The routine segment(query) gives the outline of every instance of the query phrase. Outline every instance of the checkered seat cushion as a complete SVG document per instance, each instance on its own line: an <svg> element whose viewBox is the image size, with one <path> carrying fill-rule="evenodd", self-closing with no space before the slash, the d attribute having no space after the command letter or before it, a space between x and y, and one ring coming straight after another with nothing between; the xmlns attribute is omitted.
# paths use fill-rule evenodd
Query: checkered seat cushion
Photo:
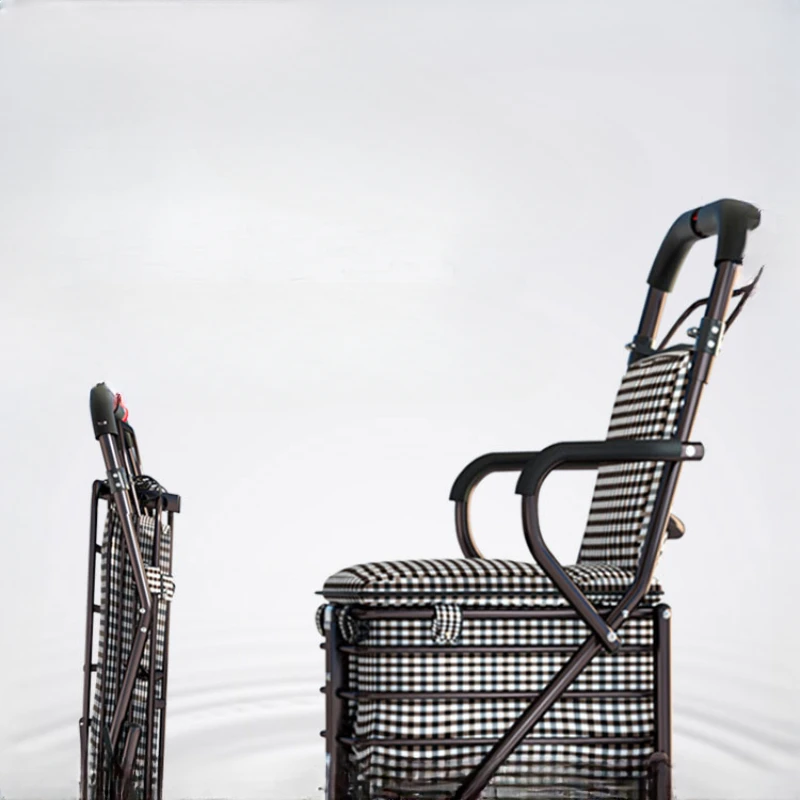
<svg viewBox="0 0 800 800"><path fill-rule="evenodd" d="M507 560L474 558L470 559L392 561L363 564L342 570L329 578L324 585L323 594L327 600L343 605L354 604L370 606L411 606L453 603L465 605L532 607L541 605L564 606L567 601L537 564ZM566 567L567 573L589 599L597 605L612 605L634 581L633 572L612 564L591 563ZM655 603L662 594L661 587L654 581L646 599Z"/></svg>

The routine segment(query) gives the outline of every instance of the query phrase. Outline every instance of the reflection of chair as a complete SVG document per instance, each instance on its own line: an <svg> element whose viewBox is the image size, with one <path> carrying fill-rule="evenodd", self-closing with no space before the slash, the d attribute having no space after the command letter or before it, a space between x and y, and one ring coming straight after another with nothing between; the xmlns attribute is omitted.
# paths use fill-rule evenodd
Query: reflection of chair
<svg viewBox="0 0 800 800"><path fill-rule="evenodd" d="M173 518L180 508L180 497L167 493L154 479L142 475L138 444L119 395L113 395L103 383L91 390L90 404L96 439L100 444L109 479L93 483L90 541L83 707L81 723L81 800L160 799L162 790L167 681L169 608L175 586L171 575ZM97 541L99 500L108 501L103 543ZM100 616L96 663L92 663L95 613ZM96 554L100 554L100 603L96 601ZM90 713L90 701L94 682L94 706Z"/></svg>
<svg viewBox="0 0 800 800"><path fill-rule="evenodd" d="M759 225L759 210L739 201L723 200L680 216L667 234L650 273L647 299L605 440L554 444L538 452L492 453L471 462L458 477L452 489L458 538L464 559L368 563L341 570L326 581L317 621L327 652L326 687L327 798L444 797L639 798L665 800L671 796L669 611L653 573L665 540L683 535L683 524L669 513L682 461L702 459L703 446L689 441L698 403L723 334L756 283L733 291L748 232ZM482 478L495 471L518 471L525 537L536 563L486 559L474 544L468 524L469 495ZM543 541L537 510L540 486L553 469L597 469L598 475L577 565L562 567ZM716 271L710 297L691 307L657 348L653 345L663 306L692 242L710 235L718 236ZM694 343L667 346L676 329L697 305L706 305L699 328L690 330ZM731 297L742 295L738 308L725 320Z"/></svg>

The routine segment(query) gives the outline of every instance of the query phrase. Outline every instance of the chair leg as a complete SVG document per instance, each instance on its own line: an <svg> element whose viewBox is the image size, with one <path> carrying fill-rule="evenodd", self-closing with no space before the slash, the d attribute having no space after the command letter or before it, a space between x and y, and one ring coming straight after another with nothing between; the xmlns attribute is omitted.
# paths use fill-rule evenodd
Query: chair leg
<svg viewBox="0 0 800 800"><path fill-rule="evenodd" d="M655 608L654 628L655 729L655 751L650 763L651 774L652 800L672 800L672 778L671 703L671 679L670 634L671 608L665 604L660 604Z"/></svg>
<svg viewBox="0 0 800 800"><path fill-rule="evenodd" d="M347 717L347 700L342 698L339 693L347 687L346 656L340 652L341 637L340 630L334 606L330 605L325 609L326 659L326 729L324 733L326 740L326 765L325 800L346 800L348 793L348 778L346 764L347 756L343 745L340 740Z"/></svg>
<svg viewBox="0 0 800 800"><path fill-rule="evenodd" d="M102 482L97 480L92 485L88 574L86 612L83 697L82 704L82 715L79 726L81 767L80 780L80 800L89 800L89 759L90 739L92 735L91 702L91 691L94 682L92 676L98 665L92 663L93 652L94 616L99 607L95 605L97 555L99 548L97 540L99 495Z"/></svg>
<svg viewBox="0 0 800 800"><path fill-rule="evenodd" d="M135 726L128 729L122 756L121 763L118 792L121 800L131 800L133 793L132 778L137 749L142 732L140 727Z"/></svg>

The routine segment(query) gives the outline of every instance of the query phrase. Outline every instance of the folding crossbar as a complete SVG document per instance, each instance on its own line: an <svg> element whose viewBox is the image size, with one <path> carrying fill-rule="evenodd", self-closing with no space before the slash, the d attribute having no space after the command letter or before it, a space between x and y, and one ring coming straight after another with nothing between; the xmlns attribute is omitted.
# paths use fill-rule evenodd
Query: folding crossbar
<svg viewBox="0 0 800 800"><path fill-rule="evenodd" d="M80 722L81 762L80 800L161 800L167 688L170 603L175 589L172 574L172 539L175 514L180 511L180 497L166 492L155 480L142 474L139 448L120 396L112 394L103 383L91 391L90 403L96 439L100 442L108 479L95 481L92 489L84 672L83 713ZM98 542L99 502L108 505L103 538ZM96 661L93 661L95 614L100 618ZM100 558L100 603L97 602L97 554ZM94 709L89 708L94 691Z"/></svg>

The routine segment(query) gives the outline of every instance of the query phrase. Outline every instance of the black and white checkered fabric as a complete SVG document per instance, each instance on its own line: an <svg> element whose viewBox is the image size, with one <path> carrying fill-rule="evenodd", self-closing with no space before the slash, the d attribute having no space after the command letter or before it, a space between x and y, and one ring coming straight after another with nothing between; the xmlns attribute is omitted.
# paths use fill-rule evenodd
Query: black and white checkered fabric
<svg viewBox="0 0 800 800"><path fill-rule="evenodd" d="M351 734L357 741L350 755L350 784L356 800L431 792L451 793L591 633L580 619L475 619L463 616L463 608L564 608L568 603L537 564L495 559L462 558L365 563L342 570L326 580L322 595L337 608L335 616L344 640L358 648L348 656L349 689L360 695L348 701ZM616 655L599 654L542 719L495 776L486 797L523 790L526 797L639 798L654 745L654 647L652 618L630 618L619 633L623 648ZM664 465L646 463L600 467L578 562L565 570L596 608L615 605L632 584ZM643 359L627 369L615 402L607 438L659 439L672 437L686 387L691 353L677 350ZM358 620L353 607L434 607L432 620ZM654 580L642 604L652 608L662 599L662 587ZM426 648L421 651L397 651L398 647ZM454 692L472 693L467 697L447 697ZM322 608L316 614L322 635ZM572 793L552 794L556 786Z"/></svg>
<svg viewBox="0 0 800 800"><path fill-rule="evenodd" d="M119 516L112 502L107 515L101 553L101 605L94 705L90 732L89 783L92 797L96 794L97 759L103 735L102 727L110 725L133 643L135 629L140 618L138 596ZM175 585L167 572L170 566L171 530L167 524L162 525L158 562L154 563L155 517L142 515L135 523L143 561L148 569L149 582L153 582L156 570L162 573L162 583L165 600L170 599ZM134 772L134 788L142 791L144 784L144 764L147 742L147 718L148 676L142 672L135 681L129 713L124 723L119 747L115 756L119 757L128 729L137 725L143 730L138 743ZM154 629L156 671L164 670L167 602L158 602ZM157 786L159 738L161 733L161 715L156 713L153 734L153 797ZM149 668L152 636L147 641L141 663L144 668ZM156 701L160 700L160 682L156 689Z"/></svg>
<svg viewBox="0 0 800 800"><path fill-rule="evenodd" d="M466 606L566 606L567 602L549 578L537 564L499 559L439 559L366 563L341 570L326 581L323 592L326 599L342 604L389 606L429 605L455 603ZM634 572L615 565L601 564L581 564L567 567L566 571L588 598L598 605L613 604L633 582ZM661 587L655 582L650 588L649 599L655 601L661 594Z"/></svg>
<svg viewBox="0 0 800 800"><path fill-rule="evenodd" d="M630 570L635 569L664 467L661 463L646 462L599 467L591 506L578 561L583 564L611 564ZM607 435L607 439L663 439L672 437L686 389L691 353L686 351L674 351L654 355L637 362L630 367L623 379L615 402Z"/></svg>
<svg viewBox="0 0 800 800"><path fill-rule="evenodd" d="M434 617L431 629L432 640L437 644L452 644L457 642L461 635L463 617L460 605L448 604L439 604L434 606Z"/></svg>
<svg viewBox="0 0 800 800"><path fill-rule="evenodd" d="M371 743L353 749L351 768L365 798L412 785L418 791L432 783L462 780L545 686L590 632L579 619L523 620L460 619L458 643L434 647L425 652L396 652L392 646L429 647L436 641L431 620L370 620L368 636L359 642L363 651L349 658L349 688L363 694L348 705L353 736ZM492 784L495 790L502 786L533 787L539 779L552 789L562 779L577 786L636 787L645 778L645 762L652 750L654 716L652 703L653 665L653 631L651 618L630 620L623 630L623 647L617 655L600 655L591 663L498 773ZM379 696L383 693L446 693L467 692L476 695L468 698ZM571 744L563 739L601 736L605 741L598 744ZM379 739L412 739L414 743L381 745ZM525 693L528 697L502 697L510 692ZM475 646L493 648L482 652L468 652ZM458 744L465 740L482 740L484 744ZM508 646L529 650L504 651ZM613 738L634 740L614 743Z"/></svg>

